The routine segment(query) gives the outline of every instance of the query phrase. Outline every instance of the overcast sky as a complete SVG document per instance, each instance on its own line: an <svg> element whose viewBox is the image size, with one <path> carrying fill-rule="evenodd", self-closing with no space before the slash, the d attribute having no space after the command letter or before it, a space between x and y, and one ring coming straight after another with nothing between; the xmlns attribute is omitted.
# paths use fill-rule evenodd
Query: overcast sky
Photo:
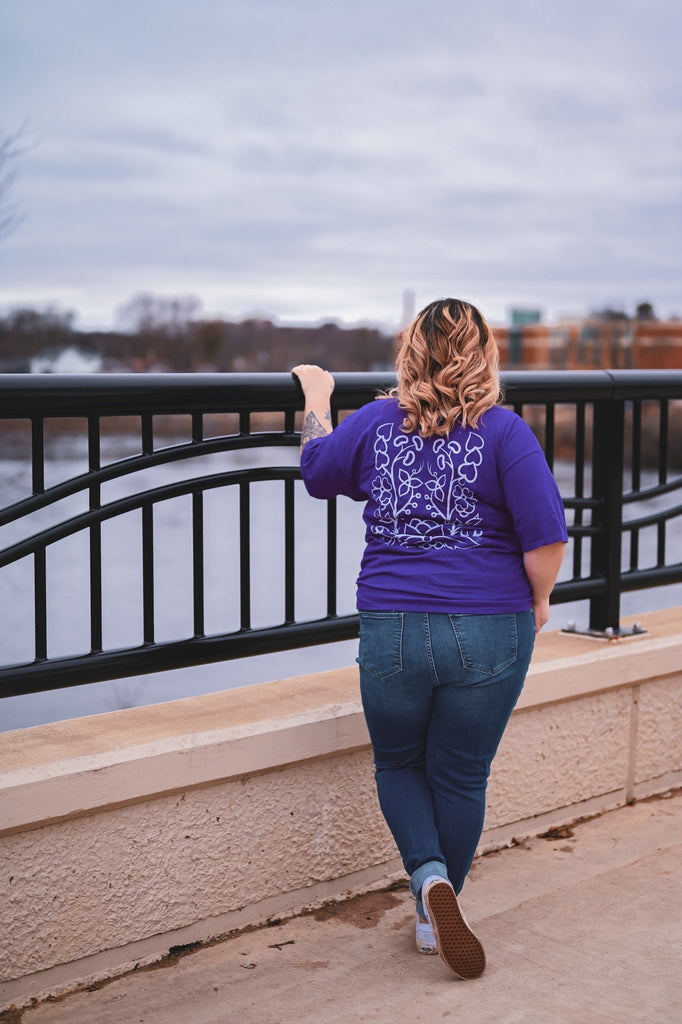
<svg viewBox="0 0 682 1024"><path fill-rule="evenodd" d="M0 129L7 135L25 124L26 151L15 162L11 197L22 216L12 233L0 242L0 308L53 303L78 312L78 327L112 326L117 308L138 291L199 297L204 315L266 315L283 323L330 321L398 326L406 288L414 292L417 307L445 294L471 299L495 322L504 322L511 305L541 306L546 318L650 300L659 315L682 314L681 115L680 0L218 0L0 0Z"/></svg>

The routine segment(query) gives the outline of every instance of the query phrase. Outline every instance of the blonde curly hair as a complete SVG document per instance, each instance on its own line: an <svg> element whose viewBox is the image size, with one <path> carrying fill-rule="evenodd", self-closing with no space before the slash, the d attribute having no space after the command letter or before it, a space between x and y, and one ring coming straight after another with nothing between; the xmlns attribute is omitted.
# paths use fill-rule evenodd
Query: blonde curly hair
<svg viewBox="0 0 682 1024"><path fill-rule="evenodd" d="M406 432L418 431L422 437L448 435L458 420L465 426L476 427L481 415L502 400L499 376L499 358L497 346L492 332L478 309L465 301L449 298L435 301L424 308L409 327L404 330L396 361L398 384L389 394L398 399L399 406L406 414L401 427Z"/></svg>

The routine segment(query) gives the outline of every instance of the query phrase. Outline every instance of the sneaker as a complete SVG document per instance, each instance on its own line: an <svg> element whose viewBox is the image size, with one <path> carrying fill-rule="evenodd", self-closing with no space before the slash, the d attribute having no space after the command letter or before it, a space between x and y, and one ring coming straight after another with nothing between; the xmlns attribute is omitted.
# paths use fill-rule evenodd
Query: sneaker
<svg viewBox="0 0 682 1024"><path fill-rule="evenodd" d="M471 930L459 907L454 889L449 881L439 876L429 876L422 885L422 899L427 916L431 924L440 956L446 965L461 979L476 979L483 973L486 964L484 951L480 942Z"/></svg>
<svg viewBox="0 0 682 1024"><path fill-rule="evenodd" d="M430 923L421 921L417 915L416 928L416 948L419 953L429 955L434 954L438 954L438 950L433 930Z"/></svg>

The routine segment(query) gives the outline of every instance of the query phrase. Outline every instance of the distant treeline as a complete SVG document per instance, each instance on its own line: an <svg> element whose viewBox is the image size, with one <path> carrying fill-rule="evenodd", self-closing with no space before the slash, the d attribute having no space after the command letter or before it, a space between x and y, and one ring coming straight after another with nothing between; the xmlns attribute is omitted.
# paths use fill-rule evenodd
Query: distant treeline
<svg viewBox="0 0 682 1024"><path fill-rule="evenodd" d="M32 358L56 356L69 348L87 355L100 357L102 370L187 372L192 371L288 371L296 362L318 362L333 371L383 370L393 364L394 338L373 328L346 328L330 322L318 327L279 326L266 319L248 319L241 322L230 322L218 319L194 319L184 314L180 299L175 304L155 315L139 313L134 324L126 330L88 332L74 329L74 314L53 310L15 309L0 320L0 371L28 371Z"/></svg>

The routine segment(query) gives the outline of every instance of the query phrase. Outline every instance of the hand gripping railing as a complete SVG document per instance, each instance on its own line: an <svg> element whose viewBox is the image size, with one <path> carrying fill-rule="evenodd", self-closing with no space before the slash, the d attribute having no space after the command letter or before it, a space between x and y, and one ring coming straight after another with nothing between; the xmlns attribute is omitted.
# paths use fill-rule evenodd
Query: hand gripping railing
<svg viewBox="0 0 682 1024"><path fill-rule="evenodd" d="M14 420L30 421L32 493L0 509L0 527L13 531L12 540L0 549L0 571L25 558L32 560L34 658L0 668L1 697L353 638L357 633L357 615L337 613L337 572L340 553L336 501L327 504L325 565L326 609L322 617L300 620L296 617L297 582L295 571L295 486L300 474L295 466L254 466L199 474L102 502L102 487L158 466L234 451L298 446L297 417L303 407L300 388L289 374L221 374L86 376L0 375L0 428ZM558 456L573 462L573 492L563 495L570 522L572 576L556 585L553 603L589 599L589 631L612 636L624 633L619 621L621 592L682 581L682 560L669 544L666 524L682 515L681 504L625 521L622 512L629 503L660 499L682 490L680 419L682 408L682 372L599 371L595 372L515 372L504 375L506 401L529 420L542 441L550 466ZM156 627L154 511L159 503L179 496L191 497L193 633L173 640L158 640ZM142 643L107 650L103 642L102 524L131 512L140 513ZM204 504L205 495L217 489L236 489L239 495L235 525L239 531L239 627L231 631L207 634L206 627ZM47 551L61 540L83 534L88 536L89 582L89 643L80 655L50 657ZM252 626L252 573L251 498L254 485L277 480L283 485L284 619L267 626ZM88 471L46 487L45 422L76 420L87 423ZM390 373L337 374L332 415L359 407L395 381ZM103 464L101 426L122 415L139 419L140 452ZM182 443L155 444L155 418L181 414L191 419L191 438ZM33 530L30 517L78 494L87 496L87 510ZM639 532L652 528L658 531L656 565L640 567ZM207 437L206 425L214 415L233 414L235 429ZM643 467L645 461L653 461L657 482L642 487ZM261 416L279 415L282 425L258 429ZM624 535L630 539L628 567L622 567ZM654 454L645 452L642 442L655 433ZM626 462L631 486L623 486Z"/></svg>

